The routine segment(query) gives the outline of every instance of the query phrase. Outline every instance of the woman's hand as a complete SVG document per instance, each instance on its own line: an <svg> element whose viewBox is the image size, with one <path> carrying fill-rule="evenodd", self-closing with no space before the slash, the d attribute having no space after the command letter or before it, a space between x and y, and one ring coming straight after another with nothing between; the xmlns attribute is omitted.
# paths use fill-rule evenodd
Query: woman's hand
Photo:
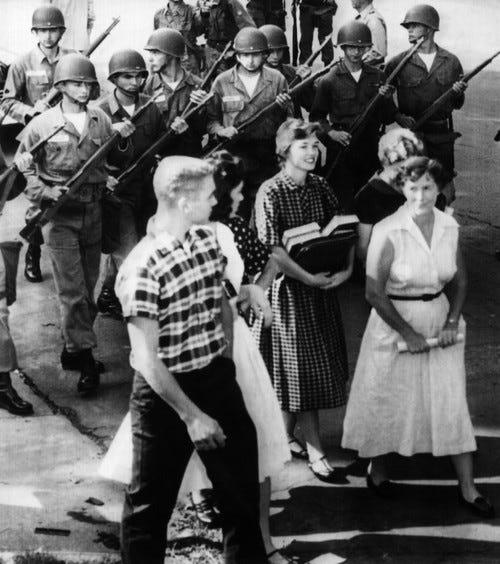
<svg viewBox="0 0 500 564"><path fill-rule="evenodd" d="M313 287L318 288L322 288L331 283L331 275L326 272L322 273L312 274L308 277L307 285Z"/></svg>
<svg viewBox="0 0 500 564"><path fill-rule="evenodd" d="M329 290L337 287L341 285L346 281L347 281L351 274L349 270L345 270L340 272L335 273L327 277L329 281L326 285L320 287L323 290Z"/></svg>
<svg viewBox="0 0 500 564"><path fill-rule="evenodd" d="M458 329L458 322L451 322L447 321L440 332L438 336L438 345L443 348L453 345L457 343Z"/></svg>
<svg viewBox="0 0 500 564"><path fill-rule="evenodd" d="M239 296L238 296L237 302L240 309L245 314L250 308L258 318L262 314L264 327L269 327L272 322L272 311L271 306L263 289L255 284L241 285Z"/></svg>
<svg viewBox="0 0 500 564"><path fill-rule="evenodd" d="M403 336L405 341L408 346L408 351L412 354L417 354L427 352L431 349L430 348L423 335L415 331L412 331L407 334Z"/></svg>

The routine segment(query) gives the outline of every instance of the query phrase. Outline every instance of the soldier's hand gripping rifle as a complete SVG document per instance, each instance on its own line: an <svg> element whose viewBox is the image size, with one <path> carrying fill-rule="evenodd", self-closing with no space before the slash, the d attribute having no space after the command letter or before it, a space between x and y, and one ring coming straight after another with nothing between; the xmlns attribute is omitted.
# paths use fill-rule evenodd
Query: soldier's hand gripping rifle
<svg viewBox="0 0 500 564"><path fill-rule="evenodd" d="M280 106L276 100L263 108L242 122L237 126L235 126L237 132L233 137L225 139L220 142L208 152L204 154L204 158L210 157L214 153L220 150L227 145L237 140L242 134L247 129L265 114L279 108ZM336 63L332 62L315 73L311 75L287 92L292 99L299 91L313 83L316 79L330 71L330 70Z"/></svg>
<svg viewBox="0 0 500 564"><path fill-rule="evenodd" d="M117 177L120 186L114 192L118 194L130 181L137 172L150 161L153 156L162 150L162 149L177 133L170 128L165 133L125 170ZM198 89L204 90L210 82L216 70L224 58L226 54L233 44L230 40L226 45L220 56L216 59L207 73ZM207 96L201 104L195 104L190 100L181 114L180 118L186 120L200 110L209 100L214 94Z"/></svg>
<svg viewBox="0 0 500 564"><path fill-rule="evenodd" d="M303 64L307 66L311 66L332 38L334 33L333 32L326 36L324 40L321 44L316 51L313 52L310 56ZM289 86L290 90L292 88L302 80L297 74L293 79L288 86Z"/></svg>
<svg viewBox="0 0 500 564"><path fill-rule="evenodd" d="M15 163L10 164L0 176L0 190L1 194L0 201L0 216L6 203L9 199L10 194L15 184L17 193L20 193L26 184L26 181L23 175L19 171ZM55 135L63 128L65 124L62 124L54 128L54 130L34 144L27 152L33 156Z"/></svg>
<svg viewBox="0 0 500 564"><path fill-rule="evenodd" d="M327 170L325 177L328 181L334 171L341 161L346 155L351 148L361 136L369 120L377 108L380 101L384 97L379 90L373 98L369 102L362 113L356 119L352 124L348 132L352 136L348 146L343 148L339 151ZM392 83L407 63L425 40L426 36L420 37L387 78L382 86L392 86Z"/></svg>
<svg viewBox="0 0 500 564"><path fill-rule="evenodd" d="M451 87L431 104L418 118L412 129L418 131L422 125L426 122L440 109L456 97L456 92ZM494 55L484 61L483 62L461 78L461 81L467 83L479 73L495 59L500 53L498 50Z"/></svg>
<svg viewBox="0 0 500 564"><path fill-rule="evenodd" d="M113 133L89 159L85 163L75 174L62 184L69 189L53 203L49 203L32 218L20 232L21 236L29 242L37 228L42 227L49 222L63 205L73 200L81 187L86 181L88 177L97 164L101 162L108 154L119 143L121 136L118 131L114 131ZM151 98L130 117L130 121L133 123L141 116L160 94L159 92L155 97Z"/></svg>
<svg viewBox="0 0 500 564"><path fill-rule="evenodd" d="M114 17L110 25L93 41L86 51L82 52L84 56L89 57L106 38L117 25L120 21L120 17ZM61 92L57 88L53 86L49 91L42 99L45 104L51 107L58 103L62 97Z"/></svg>

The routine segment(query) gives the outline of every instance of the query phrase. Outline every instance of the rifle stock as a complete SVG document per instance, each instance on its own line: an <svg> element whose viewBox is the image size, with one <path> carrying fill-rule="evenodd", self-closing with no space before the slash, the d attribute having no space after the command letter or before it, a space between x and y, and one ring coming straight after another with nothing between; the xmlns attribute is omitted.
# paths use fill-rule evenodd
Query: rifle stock
<svg viewBox="0 0 500 564"><path fill-rule="evenodd" d="M234 135L231 139L225 139L217 144L217 145L204 155L204 158L210 157L214 153L222 149L225 145L234 141L240 136L242 132L262 117L262 116L270 111L279 107L278 102L274 101L263 108L245 120L236 127L238 133ZM295 94L316 80L316 79L330 71L330 70L336 63L333 62L308 77L303 81L294 86L288 93L293 98Z"/></svg>
<svg viewBox="0 0 500 564"><path fill-rule="evenodd" d="M412 130L417 130L437 112L442 107L457 95L452 88L450 88L433 102L422 114L417 120ZM496 58L500 53L498 50L494 55L484 61L464 76L461 80L467 83L478 74Z"/></svg>
<svg viewBox="0 0 500 564"><path fill-rule="evenodd" d="M29 241L32 237L34 232L37 227L42 227L50 221L61 207L66 203L72 200L80 188L85 182L88 176L94 168L96 164L106 157L109 152L116 146L121 136L119 132L115 131L105 142L85 163L78 171L63 184L68 187L68 191L63 194L57 201L47 206L36 214L31 219L20 232L21 237ZM149 100L131 116L130 121L135 122L155 100L156 96Z"/></svg>

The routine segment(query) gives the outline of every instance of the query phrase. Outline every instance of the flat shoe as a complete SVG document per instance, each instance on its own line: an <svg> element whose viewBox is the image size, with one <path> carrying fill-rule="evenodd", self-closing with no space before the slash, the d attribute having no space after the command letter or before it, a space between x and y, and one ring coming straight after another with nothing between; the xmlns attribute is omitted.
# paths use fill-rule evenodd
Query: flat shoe
<svg viewBox="0 0 500 564"><path fill-rule="evenodd" d="M301 443L295 438L290 438L288 441L289 446L292 457L302 460L308 460L308 455L307 451ZM291 448L295 445L295 449Z"/></svg>
<svg viewBox="0 0 500 564"><path fill-rule="evenodd" d="M473 502L469 502L465 499L459 490L459 499L461 504L470 511L481 517L485 519L490 519L495 518L496 515L494 507L489 500L482 496L477 496Z"/></svg>
<svg viewBox="0 0 500 564"><path fill-rule="evenodd" d="M395 487L393 483L388 480L384 480L379 485L375 484L370 474L366 473L366 479L367 487L380 497L384 498L389 499L395 498L397 495Z"/></svg>
<svg viewBox="0 0 500 564"><path fill-rule="evenodd" d="M340 472L335 469L331 468L325 455L319 459L313 462L309 462L308 465L312 472L319 480L327 483L338 484L344 484L349 483L345 476Z"/></svg>

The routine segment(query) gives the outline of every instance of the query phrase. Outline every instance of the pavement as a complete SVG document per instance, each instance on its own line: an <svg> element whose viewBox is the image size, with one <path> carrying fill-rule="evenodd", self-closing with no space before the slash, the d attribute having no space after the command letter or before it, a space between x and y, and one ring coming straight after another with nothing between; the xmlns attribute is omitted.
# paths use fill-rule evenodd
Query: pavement
<svg viewBox="0 0 500 564"><path fill-rule="evenodd" d="M118 562L118 526L123 496L123 487L100 478L96 473L101 459L126 411L132 376L127 360L129 347L123 323L99 316L95 325L99 340L97 355L107 366L98 397L83 399L76 395L77 374L61 370L58 359L62 345L57 304L46 251L42 263L45 282L37 285L27 283L19 270L17 303L11 308L11 326L21 365L29 377L14 376L16 388L36 407L34 417L18 418L0 410L0 561L14 563L21 553L30 554L23 562L39 562L37 554L49 554L59 562ZM322 434L331 464L342 470L338 484L326 485L316 480L303 462L291 462L274 484L271 524L276 543L299 562L332 563L472 563L500 562L500 519L482 521L465 512L457 502L456 483L448 460L421 456L408 459L393 457L392 478L401 484L402 496L390 502L374 498L364 485L364 469L352 452L342 451L339 446L343 410L325 411L321 419ZM500 245L500 192L496 189L500 178L499 147L492 139L500 127L496 89L500 74L485 71L471 84L464 109L456 114L456 128L464 135L457 141L457 187L456 216L462 226L462 239L469 277L469 291L464 313L468 323L466 355L469 403L479 447L475 460L475 472L480 489L500 508L500 411L498 407L500 387L499 367L500 361L500 263L494 256ZM342 307L352 374L368 312L361 285L352 280L339 291ZM2 233L16 233L22 224L26 203L21 197L7 206Z"/></svg>

